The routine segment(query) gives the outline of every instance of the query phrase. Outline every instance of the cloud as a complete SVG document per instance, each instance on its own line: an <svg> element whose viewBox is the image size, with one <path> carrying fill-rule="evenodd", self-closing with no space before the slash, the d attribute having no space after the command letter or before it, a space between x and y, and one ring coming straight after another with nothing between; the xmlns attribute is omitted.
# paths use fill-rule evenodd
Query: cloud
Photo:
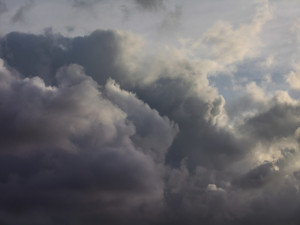
<svg viewBox="0 0 300 225"><path fill-rule="evenodd" d="M268 183L268 179L272 179L272 178L276 177L276 173L278 169L271 163L265 163L251 170L246 174L241 177L238 178L233 181L233 184L245 188L256 188Z"/></svg>
<svg viewBox="0 0 300 225"><path fill-rule="evenodd" d="M129 93L123 90L120 90L120 88L113 80L109 80L105 87L107 96L112 102L120 107L124 111L129 115L128 118L134 122L136 130L136 134L131 137L137 145L147 154L152 156L157 162L164 163L165 157L167 151L171 145L178 131L178 127L177 124L172 124L167 117L162 118L157 111L152 111L148 105L144 103L137 99L133 93Z"/></svg>
<svg viewBox="0 0 300 225"><path fill-rule="evenodd" d="M13 32L1 38L0 44L0 103L0 221L4 224L76 224L159 224L214 224L218 225L265 224L299 224L299 145L299 131L300 127L299 104L286 90L265 91L263 84L248 77L240 87L240 93L232 91L235 102L221 94L220 87L214 85L210 75L223 73L237 75L234 66L256 55L261 46L259 33L270 16L269 4L261 1L252 22L236 26L226 22L219 23L206 31L199 42L188 41L179 47L155 45L155 50L145 37L118 30L97 30L84 36L68 37L48 31L42 35ZM202 44L208 51L202 54L194 50ZM277 60L265 64L268 69L277 67ZM256 63L261 70L262 64ZM136 4L151 4L145 2Z"/></svg>
<svg viewBox="0 0 300 225"><path fill-rule="evenodd" d="M44 152L48 152L47 157L61 156L58 163L65 166L67 171L73 171L72 166L64 160L70 160L80 168L77 162L77 157L82 158L81 162L94 167L97 161L105 167L98 169L109 177L110 171L124 171L124 180L117 176L108 186L103 188L112 201L121 202L115 210L123 212L126 216L134 218L135 210L144 204L147 210L142 218L147 221L150 214L157 212L161 213L170 210L174 213L172 204L174 196L165 200L163 193L175 187L165 186L165 180L174 173L185 158L188 177L197 167L203 167L207 171L223 168L243 155L242 148L232 133L223 126L225 113L224 108L225 101L209 83L205 75L199 69L198 62L190 59L181 54L174 54L173 50L164 52L171 57L153 58L155 64L149 65L142 59L136 60L142 64L132 64L140 51L140 39L121 32L111 31L97 31L86 37L65 38L51 34L47 36L12 33L6 36L1 42L2 49L1 54L9 65L17 69L21 77L13 78L10 72L6 70L3 84L6 84L2 95L5 103L2 118L4 130L1 145L6 147L5 155L13 151L13 162L23 155L37 154L44 158ZM102 217L114 218L116 211L112 211L101 204L106 198L100 187L99 203L103 213L96 221L102 221ZM87 182L86 189L97 184L89 183L93 176L86 180L73 180L75 186ZM141 177L148 177L145 181L139 179L139 175L131 172L131 164L127 165L131 160L135 169L141 172ZM221 185L205 178L203 190L210 184ZM51 210L46 209L47 216L52 219L55 217ZM167 205L161 208L152 206L166 201ZM123 195L123 185L117 182L122 182L129 190ZM156 220L163 221L169 217L164 214ZM145 199L135 194L137 190L144 196L149 196ZM121 192L108 192L118 186ZM136 93L125 91L120 87L126 87ZM51 170L57 171L56 165L50 164ZM81 64L61 67L70 63ZM127 174L131 185L127 187ZM194 183L194 178L184 178ZM113 159L108 162L105 154ZM72 192L72 184L66 193ZM133 173L137 180L131 181ZM179 194L185 190L178 187ZM60 193L59 187L54 193ZM129 196L135 196L132 202ZM109 206L111 200L105 200ZM60 179L64 182L66 175ZM48 194L40 193L47 198ZM61 188L68 184L62 183ZM124 162L118 162L124 157ZM65 174L58 170L58 174ZM107 78L112 77L115 81ZM88 201L87 205L93 204ZM103 164L102 160L108 163Z"/></svg>
<svg viewBox="0 0 300 225"><path fill-rule="evenodd" d="M134 66L134 62L137 58L135 52L139 50L142 42L139 38L124 32L118 31L108 31L96 30L90 35L82 37L70 38L66 38L60 35L36 35L20 33L10 33L1 42L2 50L0 54L6 59L9 64L17 69L26 76L42 76L46 83L50 84L54 82L53 76L60 67L72 63L79 64L83 66L88 74L92 76L95 80L101 84L105 84L106 80L110 77L114 77L126 75Z"/></svg>
<svg viewBox="0 0 300 225"><path fill-rule="evenodd" d="M214 184L208 184L207 189L209 191L219 191L224 192L224 189L220 188L219 188Z"/></svg>
<svg viewBox="0 0 300 225"><path fill-rule="evenodd" d="M156 11L162 8L164 8L164 1L162 0L133 0L130 2L132 2L137 5L139 9L141 9L145 11ZM98 3L105 2L105 0L73 0L73 7L80 9L92 9L93 6Z"/></svg>
<svg viewBox="0 0 300 225"><path fill-rule="evenodd" d="M97 1L78 0L74 0L73 7L78 8L85 8L91 5Z"/></svg>
<svg viewBox="0 0 300 225"><path fill-rule="evenodd" d="M247 119L242 129L248 133L254 135L257 139L270 141L275 138L280 138L289 136L294 134L295 131L299 125L300 119L298 111L299 111L299 103L292 101L286 93L278 93L275 97L264 103L269 106L256 114Z"/></svg>
<svg viewBox="0 0 300 225"><path fill-rule="evenodd" d="M25 5L20 6L16 12L11 19L12 24L13 23L20 22L24 22L26 15L30 9L34 6L34 1L32 0L28 1L24 4Z"/></svg>
<svg viewBox="0 0 300 225"><path fill-rule="evenodd" d="M292 72L290 73L289 73L286 80L292 89L300 89L300 82L299 75L297 73L293 72Z"/></svg>
<svg viewBox="0 0 300 225"><path fill-rule="evenodd" d="M1 0L0 3L0 16L8 10L5 0Z"/></svg>
<svg viewBox="0 0 300 225"><path fill-rule="evenodd" d="M52 36L38 36L13 33L8 35L3 43L4 48L3 55L7 60L9 64L19 69L21 73L29 76L33 74L41 74L50 85L54 83L52 75L58 67L68 63L77 63L83 66L87 72L100 84L105 85L107 78L111 77L124 87L137 93L139 97L162 115L166 116L177 123L179 131L176 141L172 143L172 135L163 135L166 128L162 127L156 131L148 125L149 131L136 127L143 133L147 134L148 138L142 139L138 134L135 138L145 145L151 143L158 143L144 148L145 150L150 147L155 151L161 150L155 153L160 160L164 159L164 154L170 146L166 160L173 165L178 165L183 157L188 157L191 167L203 163L215 166L224 157L224 148L233 154L240 151L237 143L231 133L220 127L226 117L224 109L225 99L218 95L216 90L210 86L206 77L201 71L198 62L185 57L180 54L176 55L172 50L157 58L155 57L150 60L155 63L148 65L143 57L137 58L140 54L140 39L127 34L113 31L97 31L88 36L70 39ZM14 48L21 39L24 50ZM203 158L202 153L206 152L206 146L210 146L211 151ZM110 91L115 90L113 96L117 93L113 85L106 84ZM158 136L151 137L147 132L160 132ZM123 109L131 109L118 101L116 102ZM137 121L146 121L153 124L147 117L141 118ZM130 107L136 111L140 112L134 107ZM25 54L32 54L31 57ZM139 114L146 115L144 112ZM18 52L22 51L23 55ZM229 156L225 156L229 160Z"/></svg>
<svg viewBox="0 0 300 225"><path fill-rule="evenodd" d="M165 15L163 20L160 25L159 30L159 32L165 33L173 32L180 26L180 22L182 15L182 6L176 5L174 9L175 10L170 11Z"/></svg>
<svg viewBox="0 0 300 225"><path fill-rule="evenodd" d="M151 204L160 204L163 188L159 167L153 162L157 161L162 162L163 155L177 133L176 125L171 123L167 118L160 117L158 113L140 101L132 94L122 90L110 81L105 89L106 94L100 92L98 84L85 74L81 66L72 65L60 69L56 76L58 86L46 86L42 79L37 77L29 78L21 78L7 70L2 63L1 68L1 112L0 116L1 126L1 161L0 188L2 194L0 207L4 215L0 215L1 221L11 224L17 224L20 218L27 224L26 217L32 217L30 223L35 224L47 221L51 224L57 221L66 221L65 216L74 214L74 223L80 224L85 221L94 224L108 220L116 220L108 214L119 213L120 216L132 216L133 211L144 205L146 211L156 211ZM105 97L107 95L122 106L130 104L132 108L122 109ZM14 219L20 210L26 211L26 215ZM150 128L143 120L143 113L151 124ZM37 215L43 215L42 221ZM70 222L71 217L67 216L67 221ZM101 214L96 213L101 208ZM140 115L135 112L140 110Z"/></svg>
<svg viewBox="0 0 300 225"><path fill-rule="evenodd" d="M93 11L95 6L100 3L103 3L107 1L105 0L73 0L73 4L72 7L80 10L89 10L87 11L94 14L92 15L95 15L95 11Z"/></svg>
<svg viewBox="0 0 300 225"><path fill-rule="evenodd" d="M256 14L251 23L247 24L243 24L236 28L235 28L229 23L221 21L208 30L203 36L201 42L204 46L208 47L211 52L212 56L220 63L225 65L244 60L247 57L253 57L257 52L258 47L260 44L259 36L258 35L261 31L263 26L267 21L271 19L272 15L268 2L269 1L264 1L257 9Z"/></svg>
<svg viewBox="0 0 300 225"><path fill-rule="evenodd" d="M164 6L163 1L164 0L134 0L137 5L141 8L145 10L147 10L154 11L159 9L163 7Z"/></svg>
<svg viewBox="0 0 300 225"><path fill-rule="evenodd" d="M296 90L300 89L300 75L299 77L300 64L296 64L295 66L294 64L294 71L292 71L288 74L286 76L286 81L289 85L291 89L295 89Z"/></svg>

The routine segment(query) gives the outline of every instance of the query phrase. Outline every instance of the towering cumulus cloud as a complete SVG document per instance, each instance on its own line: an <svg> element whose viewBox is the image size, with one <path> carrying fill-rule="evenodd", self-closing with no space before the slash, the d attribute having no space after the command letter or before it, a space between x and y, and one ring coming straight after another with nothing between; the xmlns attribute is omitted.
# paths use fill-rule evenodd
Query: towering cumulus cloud
<svg viewBox="0 0 300 225"><path fill-rule="evenodd" d="M0 1L0 62L0 225L97 225L101 224L114 225L132 224L145 225L195 224L216 225L296 225L300 223L300 116L298 26L293 13L300 12L298 4L279 1L195 1L150 1L64 0L60 3L43 1ZM49 17L48 11L56 12L56 18Z"/></svg>
<svg viewBox="0 0 300 225"><path fill-rule="evenodd" d="M81 224L86 222L94 224L102 223L106 221L122 220L141 207L146 211L155 212L162 203L163 191L163 181L160 172L165 152L170 145L178 130L177 126L167 118L163 118L154 110L130 93L120 89L113 81L109 81L102 91L96 82L91 78L84 74L83 68L77 65L72 65L60 69L56 74L57 86L47 86L40 77L22 78L5 69L2 62L1 69L1 169L1 218L4 223L47 223L76 223ZM20 210L24 212L24 216L19 216ZM120 218L108 215L118 214ZM72 214L78 215L73 218Z"/></svg>

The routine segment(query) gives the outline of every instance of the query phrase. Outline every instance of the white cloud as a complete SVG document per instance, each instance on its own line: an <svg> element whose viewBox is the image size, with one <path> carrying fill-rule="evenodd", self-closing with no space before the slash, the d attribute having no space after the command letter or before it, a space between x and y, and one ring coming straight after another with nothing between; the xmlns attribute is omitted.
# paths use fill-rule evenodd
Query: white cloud
<svg viewBox="0 0 300 225"><path fill-rule="evenodd" d="M299 63L295 65L294 66L294 71L292 71L288 74L286 76L286 82L289 84L290 88L295 89L300 89L300 63Z"/></svg>
<svg viewBox="0 0 300 225"><path fill-rule="evenodd" d="M207 189L209 191L216 191L225 192L225 190L216 186L215 184L208 184Z"/></svg>
<svg viewBox="0 0 300 225"><path fill-rule="evenodd" d="M204 34L201 42L210 50L213 57L221 64L230 64L244 60L247 57L252 57L256 55L258 50L261 44L259 37L259 33L261 32L263 26L267 21L271 19L272 15L269 6L268 1L264 1L262 5L257 8L256 14L251 23L247 24L243 24L236 28L235 28L229 23L221 21L211 28Z"/></svg>

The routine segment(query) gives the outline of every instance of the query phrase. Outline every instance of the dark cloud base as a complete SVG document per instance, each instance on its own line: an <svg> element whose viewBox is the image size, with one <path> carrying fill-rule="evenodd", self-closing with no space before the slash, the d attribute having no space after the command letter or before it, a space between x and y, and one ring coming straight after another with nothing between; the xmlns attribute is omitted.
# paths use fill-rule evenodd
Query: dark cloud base
<svg viewBox="0 0 300 225"><path fill-rule="evenodd" d="M226 122L225 100L209 83L204 75L198 71L192 60L172 58L165 61L156 56L145 61L140 59L141 52L135 50L138 39L132 35L117 31L98 31L83 37L67 38L57 34L36 35L20 33L10 33L0 40L0 55L2 59L0 66L0 222L6 225L25 224L57 224L159 224L252 225L256 224L295 225L300 223L299 167L297 167L300 119L299 102L290 102L280 93L267 101L264 109L247 117L238 125L231 128L221 123ZM255 155L275 155L271 160L258 161ZM155 7L143 1L136 1L146 7ZM150 70L153 61L156 73ZM202 81L197 83L194 74Z"/></svg>

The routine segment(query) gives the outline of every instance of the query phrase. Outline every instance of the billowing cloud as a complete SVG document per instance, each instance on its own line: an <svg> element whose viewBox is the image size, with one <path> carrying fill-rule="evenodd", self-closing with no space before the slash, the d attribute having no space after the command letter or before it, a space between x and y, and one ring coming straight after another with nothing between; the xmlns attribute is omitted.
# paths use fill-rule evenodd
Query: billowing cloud
<svg viewBox="0 0 300 225"><path fill-rule="evenodd" d="M264 1L260 7L257 10L256 14L251 23L247 24L242 24L237 29L233 28L231 24L221 21L207 31L204 35L201 41L203 45L208 45L212 51L211 53L218 61L222 63L229 64L236 62L242 61L246 57L251 57L256 54L260 41L258 37L263 25L269 20L271 19L272 15L271 11L269 7L268 1Z"/></svg>
<svg viewBox="0 0 300 225"><path fill-rule="evenodd" d="M237 5L237 10L209 21L205 27L193 30L194 37L189 38L187 13L193 13L190 3L159 1L131 1L126 3L98 1L62 1L62 9L66 14L66 20L75 19L69 15L75 12L78 17L84 18L85 14L77 9L88 7L96 16L100 7L104 16L109 6L110 19L117 22L120 8L141 9L125 21L119 22L116 26L130 27L130 20L141 17L140 26L149 17L155 15L156 19L144 34L113 29L97 29L78 36L65 36L55 31L55 24L46 24L43 34L16 31L2 35L0 42L0 223L9 225L100 224L116 225L123 224L155 224L162 225L177 224L252 225L256 224L289 225L299 224L300 189L300 105L297 89L298 66L293 66L291 57L288 65L282 67L280 51L271 51L267 42L274 40L264 31L275 27L272 18L276 18L280 10L266 0L249 3L251 12ZM30 17L28 10L33 13L46 7L55 7L54 3L35 3L34 8L10 4L18 22ZM195 4L195 8L217 8L214 2L202 1ZM154 38L163 21L167 35L164 40ZM232 0L217 4L224 12L232 8ZM180 25L181 32L172 33ZM70 23L75 30L81 27ZM143 13L146 9L153 13Z"/></svg>
<svg viewBox="0 0 300 225"><path fill-rule="evenodd" d="M178 127L176 124L172 124L167 117L162 118L157 111L150 110L149 106L137 99L133 93L129 93L123 90L120 90L120 88L113 80L109 80L106 85L106 92L107 96L112 102L120 107L124 111L128 113L128 119L133 120L135 125L136 130L136 134L131 137L137 145L143 151L148 155L152 156L156 161L161 163L164 162L166 152L171 145L175 136L178 131Z"/></svg>
<svg viewBox="0 0 300 225"><path fill-rule="evenodd" d="M300 64L296 64L294 67L294 70L290 72L290 73L286 75L286 81L292 89L294 89L299 90L300 88L300 78L299 74L300 68Z"/></svg>
<svg viewBox="0 0 300 225"><path fill-rule="evenodd" d="M243 129L248 132L255 136L259 139L270 139L286 137L294 134L295 130L298 128L300 120L299 113L299 102L295 101L285 92L278 92L274 97L269 100L264 101L265 108L253 116L246 119Z"/></svg>
<svg viewBox="0 0 300 225"><path fill-rule="evenodd" d="M53 74L62 66L72 63L76 63L82 65L88 74L92 76L97 82L104 84L109 77L123 76L128 72L124 70L130 70L130 65L134 66L134 63L130 62L135 60L135 56L134 52L138 51L143 42L140 39L124 32L114 31L105 31L97 30L90 35L83 37L79 37L72 39L54 35L36 35L17 33L10 33L1 42L1 55L6 59L9 64L17 69L26 76L42 76L45 81L50 84L55 82ZM20 49L14 46L21 44Z"/></svg>
<svg viewBox="0 0 300 225"><path fill-rule="evenodd" d="M22 218L26 221L26 217L33 217L32 223L63 221L63 215L59 213L67 205L74 205L75 207L63 213L70 214L74 213L78 215L74 220L77 224L81 224L90 216L97 216L94 210L108 215L114 212L125 216L132 213L130 209L136 210L143 205L150 210L152 204L161 204L163 189L162 177L159 173L160 169L155 163L162 163L166 150L178 131L177 127L166 118L160 117L158 113L139 100L132 94L122 90L110 81L101 94L98 84L85 74L81 66L73 65L60 69L56 76L58 86L46 86L42 79L36 77L23 79L13 74L4 67L2 62L1 69L1 150L1 192L6 194L1 197L1 211L5 214L0 216L3 222L15 224ZM26 208L26 216L14 219L20 209ZM43 220L35 216L37 212L45 214ZM100 220L95 220L92 224L106 221L104 217ZM126 108L126 102L130 103L130 108ZM86 207L85 211L81 211L80 207ZM114 102L107 99L106 95L110 97ZM92 204L94 213L90 212ZM47 199L52 198L51 203ZM120 104L120 108L115 104Z"/></svg>

